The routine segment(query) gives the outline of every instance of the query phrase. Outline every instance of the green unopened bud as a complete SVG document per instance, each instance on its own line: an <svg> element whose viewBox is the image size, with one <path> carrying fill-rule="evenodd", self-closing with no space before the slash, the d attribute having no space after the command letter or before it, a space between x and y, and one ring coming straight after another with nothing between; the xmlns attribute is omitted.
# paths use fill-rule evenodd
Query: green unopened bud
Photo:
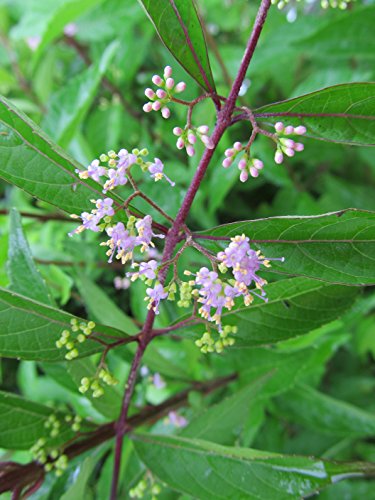
<svg viewBox="0 0 375 500"><path fill-rule="evenodd" d="M86 340L86 339L85 335L81 334L80 333L77 337L78 342L81 343L85 342Z"/></svg>
<svg viewBox="0 0 375 500"><path fill-rule="evenodd" d="M101 397L104 393L103 389L101 388L96 389L93 393L93 398L97 398Z"/></svg>

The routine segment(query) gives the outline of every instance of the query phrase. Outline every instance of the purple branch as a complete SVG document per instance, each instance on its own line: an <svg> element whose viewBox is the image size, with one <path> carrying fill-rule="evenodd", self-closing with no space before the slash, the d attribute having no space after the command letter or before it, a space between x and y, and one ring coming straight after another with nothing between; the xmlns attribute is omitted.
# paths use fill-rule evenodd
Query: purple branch
<svg viewBox="0 0 375 500"><path fill-rule="evenodd" d="M162 265L171 259L176 246L180 240L180 232L182 231L193 202L218 144L224 132L230 125L237 98L258 41L269 9L271 4L271 0L262 0L254 24L237 76L223 108L219 111L216 125L211 138L214 145L213 149L205 150L174 222L166 238L162 261ZM115 460L111 494L111 500L116 500L122 449L123 438L126 427L127 414L135 384L137 372L144 352L153 335L153 328L155 313L151 307L148 314L141 333L139 346L132 365L124 395L121 413L117 423ZM168 271L169 266L163 266L160 271L158 276L160 283L164 285Z"/></svg>

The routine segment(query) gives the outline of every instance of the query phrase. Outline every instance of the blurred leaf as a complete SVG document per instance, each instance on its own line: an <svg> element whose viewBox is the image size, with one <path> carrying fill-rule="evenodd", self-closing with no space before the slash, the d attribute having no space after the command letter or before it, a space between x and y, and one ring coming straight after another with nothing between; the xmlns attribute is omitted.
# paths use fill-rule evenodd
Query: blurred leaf
<svg viewBox="0 0 375 500"><path fill-rule="evenodd" d="M203 438L208 441L212 441L221 444L234 444L242 433L253 409L258 404L262 389L267 380L272 378L274 374L270 371L248 385L238 390L234 394L217 404L210 407L203 413L194 418L180 434L185 438Z"/></svg>
<svg viewBox="0 0 375 500"><path fill-rule="evenodd" d="M123 312L110 298L106 293L87 276L81 273L76 280L76 283L80 293L83 298L89 313L92 317L104 324L125 331L129 334L134 334L138 333L139 329L135 324L132 319Z"/></svg>
<svg viewBox="0 0 375 500"><path fill-rule="evenodd" d="M216 91L211 70L204 36L198 15L193 0L139 0L148 15L160 37L166 46L177 60L196 81L202 87L208 92Z"/></svg>
<svg viewBox="0 0 375 500"><path fill-rule="evenodd" d="M337 436L348 437L375 437L375 416L355 406L323 394L306 385L302 385L288 392L282 397L278 399L277 407L281 414L302 425L317 431Z"/></svg>
<svg viewBox="0 0 375 500"><path fill-rule="evenodd" d="M101 185L89 179L85 180L79 179L75 169L82 169L82 166L69 157L61 148L51 142L41 129L25 115L14 107L12 103L4 98L0 98L0 177L9 182L16 185L36 197L53 205L66 212L78 214L89 209L93 205L89 200L103 197ZM120 198L112 193L106 194L118 204L124 203Z"/></svg>
<svg viewBox="0 0 375 500"><path fill-rule="evenodd" d="M136 450L145 465L164 482L173 488L197 498L204 499L221 498L272 499L277 500L306 497L331 483L347 478L367 474L374 474L375 466L370 463L336 463L308 457L282 455L245 448L226 447L203 441L153 435L134 435L134 442Z"/></svg>
<svg viewBox="0 0 375 500"><path fill-rule="evenodd" d="M10 219L9 246L7 267L11 290L42 303L49 305L53 305L53 300L46 284L34 263L32 255L27 241L23 233L21 218L16 209L12 209L10 213Z"/></svg>
<svg viewBox="0 0 375 500"><path fill-rule="evenodd" d="M310 55L327 58L331 58L335 61L342 59L368 59L373 60L375 56L375 40L373 31L374 29L375 7L373 5L366 8L350 11L331 21L311 35L305 38L300 38L296 43L298 47L306 50Z"/></svg>
<svg viewBox="0 0 375 500"><path fill-rule="evenodd" d="M330 87L308 94L284 101L267 105L255 110L254 114L258 119L273 123L283 120L289 125L304 124L307 129L307 136L328 141L356 145L375 145L375 83L348 83Z"/></svg>
<svg viewBox="0 0 375 500"><path fill-rule="evenodd" d="M118 47L118 43L113 41L106 49L98 62L77 76L70 80L68 84L60 89L52 96L48 105L48 111L43 122L42 127L53 139L63 147L67 147L85 116L95 97L97 89Z"/></svg>
<svg viewBox="0 0 375 500"><path fill-rule="evenodd" d="M54 298L59 301L60 305L65 305L69 300L71 296L71 292L73 281L71 277L59 267L55 265L42 266L41 272L46 281L49 286Z"/></svg>
<svg viewBox="0 0 375 500"><path fill-rule="evenodd" d="M75 474L74 482L64 494L60 498L60 500L87 500L92 498L88 490L88 483L90 478L94 471L96 465L101 454L96 453L93 455L89 456L84 459L82 463L79 467Z"/></svg>
<svg viewBox="0 0 375 500"><path fill-rule="evenodd" d="M0 352L2 356L41 361L63 361L66 351L55 346L55 342L60 338L62 330L71 328L70 321L75 317L65 312L47 306L7 290L0 288ZM87 356L102 350L104 347L95 342L88 340L79 346L80 357ZM94 332L120 337L127 335L120 331L106 326L97 325Z"/></svg>
<svg viewBox="0 0 375 500"><path fill-rule="evenodd" d="M282 256L286 259L283 263L273 262L271 268L282 274L303 275L334 283L342 283L350 285L371 285L375 283L375 268L373 264L375 257L375 213L353 209L349 209L338 212L309 217L278 217L248 221L237 222L217 227L198 234L203 235L233 237L239 234L244 233L248 235L254 247L261 250L262 254L269 258ZM217 242L205 240L204 245L216 251L222 250L222 246Z"/></svg>
<svg viewBox="0 0 375 500"><path fill-rule="evenodd" d="M330 285L314 280L303 278L293 278L280 281L267 285L268 303L256 298L251 307L240 306L222 315L223 323L237 326L236 342L231 349L240 349L247 347L267 345L275 343L305 334L337 318L352 305L358 293L358 289L345 286ZM202 334L202 327L198 325L188 327L181 330L182 334L196 332Z"/></svg>
<svg viewBox="0 0 375 500"><path fill-rule="evenodd" d="M104 0L81 0L78 2L74 0L43 0L43 4L37 0L33 1L29 1L25 12L21 19L21 21L12 31L12 38L39 37L41 38L34 55L34 63L38 60L48 45L59 36L63 33L63 30L66 25L72 22L86 11Z"/></svg>
<svg viewBox="0 0 375 500"><path fill-rule="evenodd" d="M0 438L0 447L11 449L29 449L39 438L49 436L49 431L43 426L50 415L55 414L61 424L59 436L53 438L48 437L48 444L53 447L63 443L72 438L74 433L71 429L71 424L66 423L64 419L64 413L58 412L51 408L27 400L15 395L0 391L0 413L1 417Z"/></svg>

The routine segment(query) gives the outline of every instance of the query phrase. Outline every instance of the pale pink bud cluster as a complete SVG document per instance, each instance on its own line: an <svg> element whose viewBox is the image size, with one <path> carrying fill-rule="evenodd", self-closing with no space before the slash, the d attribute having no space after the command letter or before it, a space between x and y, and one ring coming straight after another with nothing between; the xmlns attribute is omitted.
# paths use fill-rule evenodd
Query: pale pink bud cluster
<svg viewBox="0 0 375 500"><path fill-rule="evenodd" d="M303 136L306 132L306 127L300 125L296 127L290 126L291 125L286 126L281 122L277 122L275 125L276 134L278 137L278 143L277 148L274 159L276 164L281 164L284 159L284 155L291 157L295 156L295 152L300 152L304 150L304 146L302 143L296 142L288 137L292 135Z"/></svg>
<svg viewBox="0 0 375 500"><path fill-rule="evenodd" d="M206 124L198 127L192 127L183 129L179 127L175 127L173 130L173 134L178 137L176 144L177 148L181 149L185 148L188 156L194 156L195 152L194 146L198 138L201 140L207 149L214 149L214 144L211 138L208 136L209 128Z"/></svg>
<svg viewBox="0 0 375 500"><path fill-rule="evenodd" d="M164 119L168 119L170 115L170 111L167 105L171 100L174 94L182 92L185 90L186 86L185 82L180 82L176 84L172 76L172 69L169 65L164 68L163 78L158 75L153 75L152 80L153 84L159 87L156 91L150 88L146 88L145 95L149 100L148 102L144 104L143 109L145 112L160 111Z"/></svg>
<svg viewBox="0 0 375 500"><path fill-rule="evenodd" d="M240 152L244 151L243 155L238 163L238 167L240 171L240 182L246 182L250 176L255 178L258 177L260 171L264 166L262 161L256 158L251 158L249 151L238 141L233 144L233 147L226 150L225 153L225 158L222 163L223 167L227 168L232 165L237 156Z"/></svg>

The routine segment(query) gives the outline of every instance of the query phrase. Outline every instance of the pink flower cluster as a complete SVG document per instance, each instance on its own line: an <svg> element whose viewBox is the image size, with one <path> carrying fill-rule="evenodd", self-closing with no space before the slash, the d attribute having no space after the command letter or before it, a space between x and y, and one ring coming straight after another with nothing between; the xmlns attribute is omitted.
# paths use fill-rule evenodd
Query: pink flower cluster
<svg viewBox="0 0 375 500"><path fill-rule="evenodd" d="M170 66L166 66L164 70L163 78L158 75L153 75L152 80L153 84L160 88L155 91L149 87L145 91L145 95L150 101L144 104L143 109L146 112L157 111L161 111L163 118L168 119L170 116L170 111L167 105L172 99L174 94L183 92L185 90L186 86L185 82L180 82L176 84L172 76L172 69Z"/></svg>
<svg viewBox="0 0 375 500"><path fill-rule="evenodd" d="M304 146L302 143L296 142L288 137L292 135L303 136L306 132L306 128L301 125L296 127L290 126L286 126L281 122L277 122L275 125L276 134L278 137L278 142L277 149L275 153L275 163L280 164L284 161L284 154L289 157L293 157L296 152L300 152L304 150Z"/></svg>
<svg viewBox="0 0 375 500"><path fill-rule="evenodd" d="M225 153L225 158L222 163L223 167L227 168L232 165L237 156L240 152L244 151L244 153L238 164L238 168L240 171L240 182L246 182L250 176L255 178L258 177L260 171L264 166L262 161L256 158L251 158L249 150L247 148L243 147L241 143L237 141L233 145L233 147L226 150Z"/></svg>
<svg viewBox="0 0 375 500"><path fill-rule="evenodd" d="M208 135L209 131L209 127L206 125L202 125L198 127L187 127L183 129L179 127L175 127L173 130L173 134L178 137L176 144L178 149L182 149L185 147L187 153L190 157L194 156L195 152L194 146L198 138L200 139L207 149L214 149L214 144L212 140Z"/></svg>

